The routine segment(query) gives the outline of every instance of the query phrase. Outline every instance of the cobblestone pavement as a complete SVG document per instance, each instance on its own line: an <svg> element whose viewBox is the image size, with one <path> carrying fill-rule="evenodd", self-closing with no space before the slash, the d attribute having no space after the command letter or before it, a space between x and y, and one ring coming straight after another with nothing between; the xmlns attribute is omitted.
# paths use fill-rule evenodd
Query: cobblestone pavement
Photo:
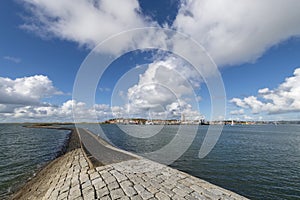
<svg viewBox="0 0 300 200"><path fill-rule="evenodd" d="M69 192L70 187L67 187L69 181L72 186L80 184L78 177L77 178L78 173L83 172L87 173L89 169L88 164L80 147L74 150L58 158L51 162L46 166L31 180L15 194L10 199L17 200L30 200L53 199L57 199L58 195L61 195L66 192L70 193Z"/></svg>
<svg viewBox="0 0 300 200"><path fill-rule="evenodd" d="M157 199L161 200L174 199L182 200L203 199L226 199L230 200L237 199L246 199L246 198L197 178L191 176L187 174L160 164L144 159L135 159L98 167L94 169L90 169L81 149L77 149L69 153L68 159L62 159L62 166L48 181L43 187L50 188L42 194L44 194L43 199L72 199L76 200L82 199L86 200L97 199L142 199ZM69 159L71 154L73 159Z"/></svg>

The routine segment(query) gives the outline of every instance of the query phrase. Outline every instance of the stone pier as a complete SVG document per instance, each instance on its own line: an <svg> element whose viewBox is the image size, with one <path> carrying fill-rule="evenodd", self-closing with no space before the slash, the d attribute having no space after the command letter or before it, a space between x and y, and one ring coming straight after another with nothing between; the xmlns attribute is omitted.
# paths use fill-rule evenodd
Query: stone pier
<svg viewBox="0 0 300 200"><path fill-rule="evenodd" d="M50 163L42 170L38 173L39 174L12 198L15 199L28 199L32 200L49 199L58 200L69 199L73 200L112 199L139 199L143 200L152 199L164 200L171 199L185 200L210 199L226 199L230 200L239 199L247 199L237 194L177 170L137 156L136 158L112 163L99 166L90 166L90 162L84 148L74 148L74 149Z"/></svg>

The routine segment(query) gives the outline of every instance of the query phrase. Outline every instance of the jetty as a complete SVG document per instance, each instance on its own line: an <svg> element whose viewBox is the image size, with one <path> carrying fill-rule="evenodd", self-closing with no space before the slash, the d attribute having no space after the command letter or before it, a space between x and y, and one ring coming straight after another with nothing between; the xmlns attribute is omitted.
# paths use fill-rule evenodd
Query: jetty
<svg viewBox="0 0 300 200"><path fill-rule="evenodd" d="M169 199L182 200L217 199L234 200L247 198L198 178L192 176L188 174L117 148L111 145L86 129L72 129L69 141L65 154L52 161L46 166L32 179L22 188L11 197L15 200L31 199L29 200L65 200L91 200L95 199L112 200L118 199L131 200L137 199L142 200L165 200Z"/></svg>

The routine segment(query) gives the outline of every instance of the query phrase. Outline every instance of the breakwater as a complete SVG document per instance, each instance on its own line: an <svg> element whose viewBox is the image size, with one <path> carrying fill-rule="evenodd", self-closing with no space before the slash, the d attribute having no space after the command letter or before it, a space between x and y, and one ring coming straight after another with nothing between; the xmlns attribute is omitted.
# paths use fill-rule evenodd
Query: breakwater
<svg viewBox="0 0 300 200"><path fill-rule="evenodd" d="M115 148L98 138L88 131L83 129L72 131L66 153L49 164L42 170L17 193L11 199L246 199L246 198L227 190L182 172L121 150ZM92 160L98 161L93 163Z"/></svg>

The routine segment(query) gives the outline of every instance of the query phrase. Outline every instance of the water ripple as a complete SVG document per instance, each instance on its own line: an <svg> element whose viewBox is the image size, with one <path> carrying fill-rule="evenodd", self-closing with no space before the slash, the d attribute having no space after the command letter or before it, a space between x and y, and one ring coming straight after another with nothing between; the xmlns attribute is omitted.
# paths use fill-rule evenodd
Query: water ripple
<svg viewBox="0 0 300 200"><path fill-rule="evenodd" d="M10 193L15 191L16 189L30 178L38 168L55 157L63 145L67 138L69 131L49 129L40 129L26 128L16 124L0 124L0 195L0 199L6 199Z"/></svg>

